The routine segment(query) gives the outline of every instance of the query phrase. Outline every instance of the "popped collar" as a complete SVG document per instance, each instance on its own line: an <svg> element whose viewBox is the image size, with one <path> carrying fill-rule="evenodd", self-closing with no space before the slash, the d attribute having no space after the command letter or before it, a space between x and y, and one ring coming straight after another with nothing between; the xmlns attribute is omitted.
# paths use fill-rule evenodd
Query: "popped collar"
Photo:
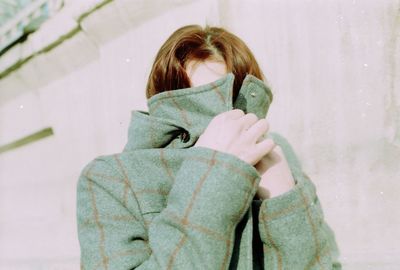
<svg viewBox="0 0 400 270"><path fill-rule="evenodd" d="M265 118L273 98L272 91L265 82L250 74L247 74L243 81L237 97L233 102L233 92L234 74L231 72L212 82L198 86L179 89L161 92L153 96L147 100L148 111L138 110L131 111L131 120L128 133L128 141L123 151L128 151L137 149L160 148L187 148L193 146L213 118L220 113L235 109L241 109L246 113L254 113L259 119Z"/></svg>

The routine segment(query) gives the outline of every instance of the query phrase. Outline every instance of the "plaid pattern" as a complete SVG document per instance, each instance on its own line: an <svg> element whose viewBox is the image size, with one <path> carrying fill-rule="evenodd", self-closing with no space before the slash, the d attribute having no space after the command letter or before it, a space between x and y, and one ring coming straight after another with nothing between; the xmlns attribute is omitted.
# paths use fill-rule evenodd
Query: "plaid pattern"
<svg viewBox="0 0 400 270"><path fill-rule="evenodd" d="M271 90L261 81L251 75L246 76L234 105L232 101L233 73L229 73L222 78L211 83L195 87L163 92L148 99L149 112L133 110L127 145L121 153L100 156L91 161L83 168L77 186L77 211L78 233L81 250L81 269L91 270L96 269L122 270L135 269L290 269L341 269L334 233L326 223L314 184L302 170L300 163L286 139L274 132L268 133L283 149L296 183L293 189L279 196L259 201L255 196L261 178L255 167L232 155L204 147L192 147L211 119L218 113L236 108L255 113L259 117L265 117L272 98ZM181 138L180 134L187 134L186 139Z"/></svg>

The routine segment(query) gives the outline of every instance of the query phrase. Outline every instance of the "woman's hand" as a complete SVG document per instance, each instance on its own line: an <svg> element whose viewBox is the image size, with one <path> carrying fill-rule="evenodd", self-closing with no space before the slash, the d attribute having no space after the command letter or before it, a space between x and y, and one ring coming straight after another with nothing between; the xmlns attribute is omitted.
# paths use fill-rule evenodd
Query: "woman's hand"
<svg viewBox="0 0 400 270"><path fill-rule="evenodd" d="M245 114L243 110L238 109L234 109L219 114L212 119L205 130L200 136L194 146L195 147L205 147L234 155L244 161L253 166L264 156L270 152L275 145L274 141L270 138L263 139L262 136L269 130L269 122L265 119L260 119L253 113L249 113Z"/></svg>
<svg viewBox="0 0 400 270"><path fill-rule="evenodd" d="M281 148L279 145L277 145L254 166L261 175L261 180L257 192L257 196L262 200L274 197L284 193L288 191L294 187L295 183L294 179L287 161Z"/></svg>

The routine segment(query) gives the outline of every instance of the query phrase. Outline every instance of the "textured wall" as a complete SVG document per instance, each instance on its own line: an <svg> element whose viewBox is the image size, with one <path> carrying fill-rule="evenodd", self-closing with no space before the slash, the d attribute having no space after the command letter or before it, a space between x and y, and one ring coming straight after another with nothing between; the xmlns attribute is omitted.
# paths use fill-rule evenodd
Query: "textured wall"
<svg viewBox="0 0 400 270"><path fill-rule="evenodd" d="M109 154L121 151L126 141L131 109L147 109L144 88L152 61L160 45L176 28L189 23L218 23L240 36L254 52L272 88L274 99L268 115L272 130L280 132L289 140L299 156L305 170L315 182L327 221L335 231L345 269L396 269L400 263L400 249L396 239L400 239L399 216L400 199L395 193L400 191L400 35L400 1L321 1L224 1L185 1L184 6L175 1L168 10L164 6L158 10L142 1L141 9L154 9L153 13L133 19L125 15L133 13L133 9L122 14L120 19L110 18L124 1L114 1L90 15L82 24L83 31L0 81L0 145L48 126L53 126L54 135L16 150L0 154L0 269L79 269L79 248L76 236L75 213L75 191L78 174L84 165L97 155Z"/></svg>

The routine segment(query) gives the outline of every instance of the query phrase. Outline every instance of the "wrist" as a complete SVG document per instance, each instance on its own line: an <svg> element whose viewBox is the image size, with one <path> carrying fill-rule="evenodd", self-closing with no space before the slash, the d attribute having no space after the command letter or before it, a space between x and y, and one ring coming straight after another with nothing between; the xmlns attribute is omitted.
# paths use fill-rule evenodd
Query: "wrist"
<svg viewBox="0 0 400 270"><path fill-rule="evenodd" d="M271 198L276 197L289 191L294 187L295 183L295 182L292 175L289 176L284 178L276 178L270 181L261 181L257 190L257 196L262 200Z"/></svg>

